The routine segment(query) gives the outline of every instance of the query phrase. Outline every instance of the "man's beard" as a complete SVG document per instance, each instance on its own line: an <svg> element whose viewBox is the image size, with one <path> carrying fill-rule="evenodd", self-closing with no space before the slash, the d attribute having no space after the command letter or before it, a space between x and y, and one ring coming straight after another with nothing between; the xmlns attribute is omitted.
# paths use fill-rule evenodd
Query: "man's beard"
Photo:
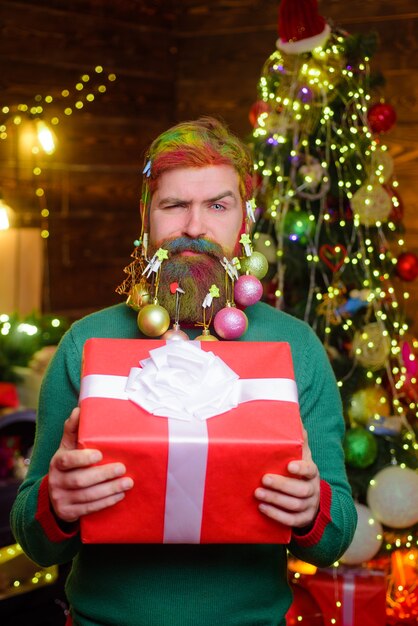
<svg viewBox="0 0 418 626"><path fill-rule="evenodd" d="M225 306L225 271L220 262L226 255L220 245L205 239L191 239L187 237L180 237L175 239L162 241L158 246L169 251L169 258L162 263L158 292L158 301L169 313L171 319L176 321L176 294L171 294L170 285L177 282L185 294L179 294L179 310L178 321L189 323L203 322L204 314L202 303L210 288L214 283L219 289L219 298L213 298L213 307L208 307L205 312L205 323L209 322L212 315ZM183 251L190 251L198 254L191 256L184 256L179 253ZM157 247L151 245L149 252L150 257L156 251Z"/></svg>

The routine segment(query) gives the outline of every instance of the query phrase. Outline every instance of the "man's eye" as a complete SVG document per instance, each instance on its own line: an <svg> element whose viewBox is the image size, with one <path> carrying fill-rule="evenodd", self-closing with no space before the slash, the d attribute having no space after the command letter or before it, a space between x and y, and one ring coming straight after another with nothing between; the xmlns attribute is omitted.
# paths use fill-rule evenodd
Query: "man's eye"
<svg viewBox="0 0 418 626"><path fill-rule="evenodd" d="M215 203L213 204L212 205L212 209L213 207L216 211L220 211L225 210L225 206L219 203Z"/></svg>
<svg viewBox="0 0 418 626"><path fill-rule="evenodd" d="M173 209L181 207L184 207L185 205L181 203L172 203L174 204L166 205L162 208L167 209Z"/></svg>

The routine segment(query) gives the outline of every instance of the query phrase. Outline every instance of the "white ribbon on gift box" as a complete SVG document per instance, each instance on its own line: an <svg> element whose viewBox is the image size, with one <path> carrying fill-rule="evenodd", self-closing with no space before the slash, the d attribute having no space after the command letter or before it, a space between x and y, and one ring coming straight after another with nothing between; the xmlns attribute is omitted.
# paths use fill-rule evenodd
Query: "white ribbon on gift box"
<svg viewBox="0 0 418 626"><path fill-rule="evenodd" d="M109 398L132 401L156 416L168 418L168 442L169 446L163 543L200 543L208 448L207 419L229 411L245 401L264 400L298 402L296 382L291 378L275 378L242 379L219 357L200 348L200 342L175 341L150 351L150 357L140 362L141 368L133 367L128 376L90 374L83 377L81 382L80 401L89 397Z"/></svg>

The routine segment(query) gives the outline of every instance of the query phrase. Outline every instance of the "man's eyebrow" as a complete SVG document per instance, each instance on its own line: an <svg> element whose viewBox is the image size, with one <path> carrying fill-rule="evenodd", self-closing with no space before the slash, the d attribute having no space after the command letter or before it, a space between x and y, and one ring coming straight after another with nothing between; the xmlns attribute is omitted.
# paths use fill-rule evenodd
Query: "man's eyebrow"
<svg viewBox="0 0 418 626"><path fill-rule="evenodd" d="M179 197L172 197L168 196L160 199L157 206L162 206L167 205L190 204L190 200L183 199ZM231 190L227 190L222 192L214 197L208 199L204 201L208 203L213 203L225 198L230 197L236 200L236 196Z"/></svg>
<svg viewBox="0 0 418 626"><path fill-rule="evenodd" d="M182 199L178 197L164 197L166 198L162 198L158 203L158 206L165 205L166 205L187 204L191 202L188 200Z"/></svg>
<svg viewBox="0 0 418 626"><path fill-rule="evenodd" d="M236 199L236 196L232 191L228 190L226 191L221 193L214 197L207 200L207 202L215 202L224 198L229 197Z"/></svg>

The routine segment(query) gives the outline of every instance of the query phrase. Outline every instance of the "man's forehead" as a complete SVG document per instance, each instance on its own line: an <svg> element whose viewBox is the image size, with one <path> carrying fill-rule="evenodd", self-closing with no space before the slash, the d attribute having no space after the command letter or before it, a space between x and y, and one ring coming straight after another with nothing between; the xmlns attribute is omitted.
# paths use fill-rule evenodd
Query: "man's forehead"
<svg viewBox="0 0 418 626"><path fill-rule="evenodd" d="M176 194L178 189L183 192L189 189L215 190L214 193L218 194L226 190L230 191L234 194L239 188L239 177L237 172L232 166L226 165L217 165L219 166L191 167L184 167L171 169L161 174L157 180L155 192L165 190L174 189Z"/></svg>

